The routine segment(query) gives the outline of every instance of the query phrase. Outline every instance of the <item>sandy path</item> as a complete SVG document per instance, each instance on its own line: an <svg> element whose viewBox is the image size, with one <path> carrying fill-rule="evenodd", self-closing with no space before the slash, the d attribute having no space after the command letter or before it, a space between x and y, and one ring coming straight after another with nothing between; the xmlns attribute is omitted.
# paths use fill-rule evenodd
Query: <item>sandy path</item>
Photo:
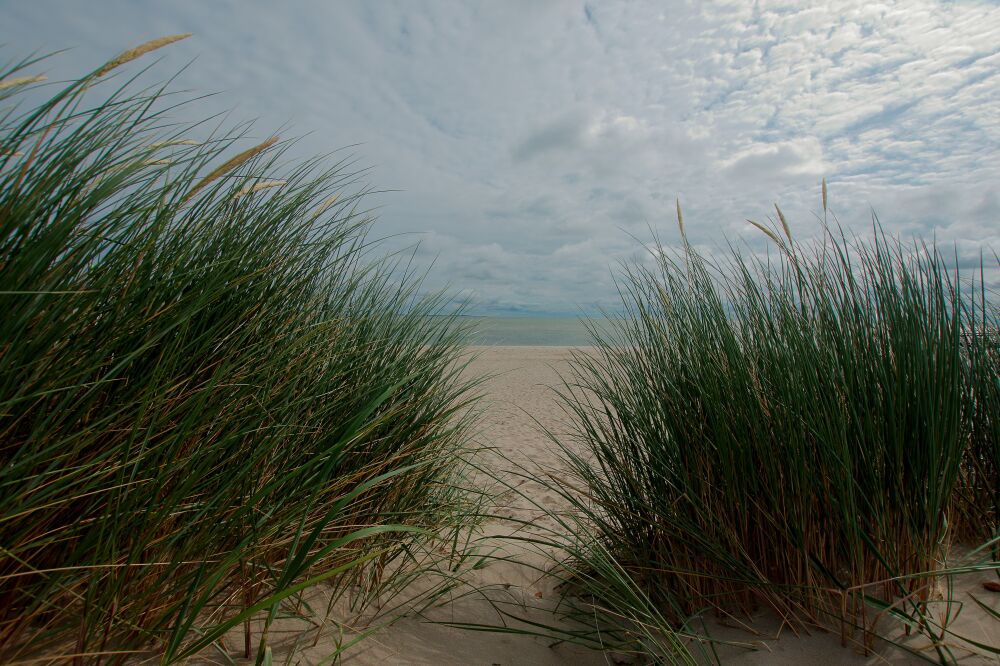
<svg viewBox="0 0 1000 666"><path fill-rule="evenodd" d="M469 366L469 373L495 375L483 386L485 414L482 432L486 442L517 463L534 461L547 468L559 466L558 452L537 425L560 432L565 418L550 387L560 385L559 373L567 373L570 349L557 347L483 347L475 350L479 357ZM549 641L527 636L470 632L408 619L372 638L345 664L459 664L583 666L614 663L606 654L570 645L548 646ZM719 654L724 664L823 665L850 664L914 664L927 662L897 650L882 649L880 654L865 656L850 647L841 647L839 636L818 630L797 637L773 619L758 617L753 624L758 636L712 621L709 626L714 637L742 642L757 641L762 648L756 651L719 647ZM490 566L476 579L477 584L510 583L512 594L520 594L538 608L550 607L557 595L532 569L504 562ZM469 622L498 623L499 617L484 600L464 600L431 614L436 620L447 616ZM1000 643L1000 625L967 607L955 628L962 634L995 644ZM526 481L520 489L545 505L563 508L557 498L542 485ZM526 500L516 497L506 503L510 516L532 520L537 514ZM957 650L955 654L961 664L1000 664L1000 660L988 660ZM966 589L979 591L980 583L990 578L985 574L961 580L962 598ZM539 556L510 544L510 555L542 565ZM542 611L528 616L549 622L553 619ZM921 639L909 639L911 647L920 649Z"/></svg>
<svg viewBox="0 0 1000 666"><path fill-rule="evenodd" d="M609 655L568 644L551 645L551 640L522 635L462 630L436 623L451 621L497 625L503 621L488 601L480 597L465 597L427 612L423 617L408 617L362 641L345 655L341 663L356 666L380 664L518 666L594 666L614 663ZM484 413L479 441L518 463L533 461L550 468L559 465L556 449L540 430L538 423L557 432L563 429L564 416L550 387L560 384L559 373L567 372L570 349L558 347L483 347L472 350L478 355L468 368L470 375L493 375L482 387ZM719 649L724 664L906 664L922 662L897 652L866 657L840 645L839 636L819 631L796 637L775 622L759 618L753 624L761 633L757 636L712 622L709 627L714 637L740 641L760 640L764 649L752 652L741 649ZM535 609L525 615L540 622L553 623L551 611L558 597L549 582L530 567L501 560L473 574L472 581L477 586L505 586L508 601L522 600ZM275 663L280 663L289 646L294 654L290 663L310 664L329 663L330 636L326 633L315 648L294 647L274 635ZM962 628L980 640L1000 643L997 624L967 611ZM507 496L501 503L500 513L524 520L535 520L538 513L524 498ZM528 480L518 488L546 506L562 508L556 497L541 485ZM507 555L542 567L547 560L508 540L505 545ZM497 522L487 526L488 534L502 536L511 532L511 526ZM964 581L962 585L976 590L987 575ZM1000 663L978 659L960 659L960 663ZM507 464L494 459L491 464L503 467Z"/></svg>
<svg viewBox="0 0 1000 666"><path fill-rule="evenodd" d="M569 349L556 347L483 347L472 349L477 356L466 370L473 376L492 375L482 388L484 409L480 440L518 463L534 461L547 467L556 466L558 459L555 450L533 419L550 429L558 429L563 417L550 387L559 383L558 373L568 370ZM602 665L612 663L602 653L563 643L550 647L550 640L521 635L467 631L409 617L367 640L349 655L344 663L358 666L373 664L472 664L512 666ZM545 622L552 622L552 614L543 610L554 606L557 596L549 583L530 567L504 562L496 562L475 575L475 584L510 586L508 592L512 599L521 599L543 611L529 611L526 616ZM503 620L485 599L467 598L428 613L428 619L497 624ZM538 514L525 499L516 497L507 498L500 513L523 519L532 519ZM545 505L552 505L557 499L541 486L530 481L518 489L530 494ZM504 548L509 555L541 566L545 563L539 556L508 542ZM510 527L494 524L487 529L490 534L502 535L510 532ZM504 464L494 459L492 464Z"/></svg>

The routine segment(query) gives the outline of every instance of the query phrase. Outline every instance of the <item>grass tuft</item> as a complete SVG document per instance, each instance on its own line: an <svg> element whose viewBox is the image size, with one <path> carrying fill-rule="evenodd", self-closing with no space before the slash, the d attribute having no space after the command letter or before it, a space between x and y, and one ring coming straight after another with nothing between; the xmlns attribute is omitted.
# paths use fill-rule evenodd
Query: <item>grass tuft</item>
<svg viewBox="0 0 1000 666"><path fill-rule="evenodd" d="M3 90L12 107L0 120L0 426L0 662L33 659L123 661L137 654L173 663L209 647L235 656L224 635L243 627L242 656L269 659L268 629L279 618L298 618L304 627L329 625L321 609L312 608L305 595L318 584L353 603L384 603L421 572L444 571L451 579L465 560L470 507L479 500L465 486L471 384L459 377L464 332L440 296L421 296L419 282L396 258L374 256L360 178L349 160L284 163L286 146L273 138L226 159L248 130L198 138L200 127L172 122L162 89L105 88L102 73L176 40L178 35L135 48L27 110L17 106L20 87ZM279 183L266 197L237 196ZM163 147L171 147L170 161L154 158ZM338 207L322 204L340 192Z"/></svg>
<svg viewBox="0 0 1000 666"><path fill-rule="evenodd" d="M569 472L546 484L575 507L545 543L565 553L558 569L581 618L601 616L603 641L667 660L686 661L692 648L703 644L691 627L706 611L737 618L768 608L794 628L822 624L869 648L890 622L924 634L939 661L950 662L954 640L938 594L958 573L997 571L1000 410L1000 310L985 285L986 263L970 278L933 244L899 242L875 227L869 238L854 238L829 228L817 243L796 243L780 209L776 210L787 243L774 230L751 221L777 245L763 258L734 249L715 263L686 243L675 253L657 245L651 263L628 266L620 283L624 314L593 330L596 351L577 354L562 394L565 408L579 425L574 438L560 440ZM985 545L959 561L962 542Z"/></svg>

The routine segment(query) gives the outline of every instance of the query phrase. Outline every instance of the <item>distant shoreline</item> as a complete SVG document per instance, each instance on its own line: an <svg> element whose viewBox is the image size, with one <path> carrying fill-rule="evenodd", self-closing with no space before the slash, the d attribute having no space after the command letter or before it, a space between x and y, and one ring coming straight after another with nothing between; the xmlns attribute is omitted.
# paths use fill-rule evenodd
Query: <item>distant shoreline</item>
<svg viewBox="0 0 1000 666"><path fill-rule="evenodd" d="M594 342L591 329L603 330L606 326L604 318L568 317L502 317L469 315L463 318L464 323L473 325L469 343L476 346L545 347L570 347L593 346Z"/></svg>

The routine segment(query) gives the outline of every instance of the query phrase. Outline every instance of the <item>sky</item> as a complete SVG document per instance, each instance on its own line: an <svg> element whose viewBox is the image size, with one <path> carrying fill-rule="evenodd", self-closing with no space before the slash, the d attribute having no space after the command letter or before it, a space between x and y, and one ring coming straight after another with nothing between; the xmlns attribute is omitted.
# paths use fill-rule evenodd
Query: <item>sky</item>
<svg viewBox="0 0 1000 666"><path fill-rule="evenodd" d="M797 238L808 239L820 233L821 181L828 181L829 208L850 232L869 233L874 213L891 234L937 240L969 268L1000 248L1000 4L974 1L680 2L582 2L563 0L344 2L2 0L0 4L0 61L10 61L30 53L71 49L35 68L55 79L79 76L128 48L160 36L191 31L193 37L162 50L153 74L163 80L184 67L175 87L217 94L184 109L191 119L227 110L233 122L255 119L252 138L304 136L295 148L303 157L343 149L365 168L378 218L372 230L390 248L412 247L427 289L446 287L485 314L572 314L616 307L615 279L622 262L642 261L654 234L667 246L679 244L674 201L680 199L689 242L707 253L720 252L729 242L763 253L769 240L745 220L767 221L779 204Z"/></svg>

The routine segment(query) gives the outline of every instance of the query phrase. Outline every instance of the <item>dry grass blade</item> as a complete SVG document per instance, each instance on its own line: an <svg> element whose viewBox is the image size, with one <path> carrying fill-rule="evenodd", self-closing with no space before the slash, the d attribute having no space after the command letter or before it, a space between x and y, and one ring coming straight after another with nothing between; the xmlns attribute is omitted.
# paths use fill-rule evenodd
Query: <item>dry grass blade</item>
<svg viewBox="0 0 1000 666"><path fill-rule="evenodd" d="M185 203L189 201L209 184L231 171L246 163L272 146L279 140L279 137L274 136L247 150L240 153L223 164L211 172L194 186L183 199Z"/></svg>
<svg viewBox="0 0 1000 666"><path fill-rule="evenodd" d="M148 41L132 49L127 50L105 64L94 73L94 78L102 77L111 71L150 52L154 51L168 45L185 39L191 36L192 33L182 33L163 37Z"/></svg>
<svg viewBox="0 0 1000 666"><path fill-rule="evenodd" d="M157 149L175 146L193 146L202 145L202 143L197 141L186 139L181 139L179 140L174 140L160 141L151 143L149 147L152 149Z"/></svg>
<svg viewBox="0 0 1000 666"><path fill-rule="evenodd" d="M28 85L33 83L40 82L47 80L47 77L43 75L39 75L35 76L31 76L21 77L0 81L0 90L3 90Z"/></svg>
<svg viewBox="0 0 1000 666"><path fill-rule="evenodd" d="M682 238L686 238L683 220L682 210L680 205L679 198L675 199L676 205L676 212L679 229Z"/></svg>
<svg viewBox="0 0 1000 666"><path fill-rule="evenodd" d="M253 193L270 188L279 187L287 184L287 180L266 180L256 183L247 185L242 188L234 195L233 199L238 199Z"/></svg>
<svg viewBox="0 0 1000 666"><path fill-rule="evenodd" d="M746 221L761 231L765 234L770 238L780 247L782 244L781 240L771 231L762 225L752 220L748 219Z"/></svg>
<svg viewBox="0 0 1000 666"><path fill-rule="evenodd" d="M775 205L775 209L786 236L791 244L792 240L790 232L790 229L785 217L780 209L776 203Z"/></svg>
<svg viewBox="0 0 1000 666"><path fill-rule="evenodd" d="M315 209L311 216L314 219L330 208L330 207L336 203L339 197L339 194L335 194L324 201L319 205Z"/></svg>

